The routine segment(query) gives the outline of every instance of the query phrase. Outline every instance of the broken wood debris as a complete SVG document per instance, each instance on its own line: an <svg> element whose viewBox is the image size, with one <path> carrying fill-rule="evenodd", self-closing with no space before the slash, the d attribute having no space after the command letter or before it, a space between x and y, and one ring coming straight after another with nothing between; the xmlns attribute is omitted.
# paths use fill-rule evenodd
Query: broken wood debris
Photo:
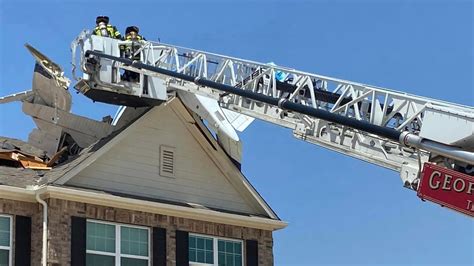
<svg viewBox="0 0 474 266"><path fill-rule="evenodd" d="M0 164L2 164L1 161L6 161L6 164L10 165L14 165L18 167L21 166L24 168L36 170L49 170L52 168L40 158L36 156L28 154L18 150L0 150Z"/></svg>

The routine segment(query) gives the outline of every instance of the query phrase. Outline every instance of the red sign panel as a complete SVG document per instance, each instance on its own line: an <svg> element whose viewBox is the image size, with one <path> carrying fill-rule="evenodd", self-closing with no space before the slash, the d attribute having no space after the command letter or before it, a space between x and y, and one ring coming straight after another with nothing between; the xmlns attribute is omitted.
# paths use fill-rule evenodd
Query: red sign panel
<svg viewBox="0 0 474 266"><path fill-rule="evenodd" d="M425 163L417 194L420 198L425 199L466 214L474 218L474 177L449 169L428 163Z"/></svg>

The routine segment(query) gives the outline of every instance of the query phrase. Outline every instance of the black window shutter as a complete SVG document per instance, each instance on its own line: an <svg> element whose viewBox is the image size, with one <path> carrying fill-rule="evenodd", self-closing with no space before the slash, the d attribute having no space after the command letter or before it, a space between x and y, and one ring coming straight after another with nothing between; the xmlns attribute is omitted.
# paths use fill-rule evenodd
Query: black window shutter
<svg viewBox="0 0 474 266"><path fill-rule="evenodd" d="M176 266L189 266L189 233L185 231L182 231L176 230Z"/></svg>
<svg viewBox="0 0 474 266"><path fill-rule="evenodd" d="M258 242L255 240L246 240L246 266L258 266Z"/></svg>
<svg viewBox="0 0 474 266"><path fill-rule="evenodd" d="M72 216L71 219L71 266L81 266L86 265L86 218Z"/></svg>
<svg viewBox="0 0 474 266"><path fill-rule="evenodd" d="M166 266L167 251L166 246L166 229L157 227L153 227L153 241L152 245L153 251L153 266Z"/></svg>
<svg viewBox="0 0 474 266"><path fill-rule="evenodd" d="M20 216L16 215L15 218L15 245L14 249L15 255L15 266L27 266L31 265L31 217Z"/></svg>

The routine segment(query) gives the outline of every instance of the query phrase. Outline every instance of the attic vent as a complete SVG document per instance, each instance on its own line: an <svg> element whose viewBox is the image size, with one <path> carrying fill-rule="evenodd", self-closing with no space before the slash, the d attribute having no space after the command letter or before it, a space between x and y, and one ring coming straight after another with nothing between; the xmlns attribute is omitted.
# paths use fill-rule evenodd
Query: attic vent
<svg viewBox="0 0 474 266"><path fill-rule="evenodd" d="M175 161L174 156L175 152L175 148L166 146L160 146L160 174L161 176L170 177L175 177L175 167L174 163Z"/></svg>

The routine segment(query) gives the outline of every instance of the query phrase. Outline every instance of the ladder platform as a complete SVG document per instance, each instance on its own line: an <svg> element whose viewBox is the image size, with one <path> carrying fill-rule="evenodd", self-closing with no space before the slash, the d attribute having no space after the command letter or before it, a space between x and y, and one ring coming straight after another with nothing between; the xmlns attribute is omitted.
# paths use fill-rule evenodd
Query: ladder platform
<svg viewBox="0 0 474 266"><path fill-rule="evenodd" d="M95 102L99 102L116 105L119 105L136 108L141 107L157 106L165 102L165 100L155 99L157 98L141 97L136 95L120 93L121 92L114 91L98 86L94 88L89 87L82 79L80 82L76 84L75 88L80 92Z"/></svg>

